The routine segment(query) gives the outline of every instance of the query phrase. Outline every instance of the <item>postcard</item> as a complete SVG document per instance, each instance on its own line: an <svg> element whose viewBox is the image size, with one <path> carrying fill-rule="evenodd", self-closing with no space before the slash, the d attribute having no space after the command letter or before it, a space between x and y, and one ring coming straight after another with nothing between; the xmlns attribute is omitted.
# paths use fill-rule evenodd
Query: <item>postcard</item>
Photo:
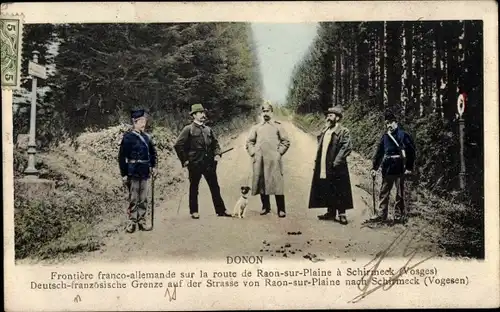
<svg viewBox="0 0 500 312"><path fill-rule="evenodd" d="M7 3L1 5L1 52L5 306L7 311L78 311L331 309L499 307L499 266L498 21L496 1L358 1L308 2L174 2Z"/></svg>

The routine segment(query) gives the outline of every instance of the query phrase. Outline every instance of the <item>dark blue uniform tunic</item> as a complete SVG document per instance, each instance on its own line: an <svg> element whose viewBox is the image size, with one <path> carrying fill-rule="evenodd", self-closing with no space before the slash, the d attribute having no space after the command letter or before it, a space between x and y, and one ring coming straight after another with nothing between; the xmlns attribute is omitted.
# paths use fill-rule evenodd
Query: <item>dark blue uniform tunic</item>
<svg viewBox="0 0 500 312"><path fill-rule="evenodd" d="M412 137L402 129L398 128L390 134L398 141L399 148L389 136L387 133L384 133L379 144L373 160L373 170L377 170L382 162L382 175L400 175L404 173L406 169L413 172L416 151L415 150L415 146ZM400 152L400 148L405 150L406 160L404 163L402 158L392 158L387 156L401 155Z"/></svg>
<svg viewBox="0 0 500 312"><path fill-rule="evenodd" d="M119 163L121 176L127 176L133 179L148 179L150 175L150 167L155 167L157 162L157 154L155 146L149 136L145 133L140 133L133 130L125 133L120 146L119 155ZM139 134L144 139L144 143L139 136ZM141 161L139 162L133 162L135 161ZM132 162L128 162L132 160Z"/></svg>

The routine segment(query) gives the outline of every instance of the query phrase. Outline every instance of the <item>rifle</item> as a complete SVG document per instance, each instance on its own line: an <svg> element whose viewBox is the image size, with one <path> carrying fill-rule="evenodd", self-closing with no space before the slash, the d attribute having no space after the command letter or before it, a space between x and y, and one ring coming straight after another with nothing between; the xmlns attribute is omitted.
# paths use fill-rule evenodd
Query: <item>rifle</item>
<svg viewBox="0 0 500 312"><path fill-rule="evenodd" d="M221 154L222 155L234 149L232 146L231 148L229 148L223 151Z"/></svg>

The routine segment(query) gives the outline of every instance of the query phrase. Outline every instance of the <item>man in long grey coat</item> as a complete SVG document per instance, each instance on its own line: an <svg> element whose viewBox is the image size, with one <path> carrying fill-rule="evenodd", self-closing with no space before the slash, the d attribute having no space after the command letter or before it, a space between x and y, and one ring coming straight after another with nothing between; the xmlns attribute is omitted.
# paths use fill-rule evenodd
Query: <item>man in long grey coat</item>
<svg viewBox="0 0 500 312"><path fill-rule="evenodd" d="M290 142L287 134L279 121L272 120L273 107L268 101L262 107L262 121L258 124L252 127L246 145L247 152L252 158L252 166L253 170L252 183L252 195L260 194L262 205L261 215L267 215L270 211L270 195L275 195L276 203L279 217L284 218L286 215L284 191L284 184L282 156L286 153L290 146Z"/></svg>
<svg viewBox="0 0 500 312"><path fill-rule="evenodd" d="M326 214L317 217L321 220L336 220L337 213L341 224L347 225L346 210L353 208L353 203L349 172L346 158L351 152L351 142L349 130L340 124L343 113L341 107L337 106L327 110L326 115L326 126L318 137L318 147L316 155L315 166L310 195L309 208L326 208L328 209Z"/></svg>

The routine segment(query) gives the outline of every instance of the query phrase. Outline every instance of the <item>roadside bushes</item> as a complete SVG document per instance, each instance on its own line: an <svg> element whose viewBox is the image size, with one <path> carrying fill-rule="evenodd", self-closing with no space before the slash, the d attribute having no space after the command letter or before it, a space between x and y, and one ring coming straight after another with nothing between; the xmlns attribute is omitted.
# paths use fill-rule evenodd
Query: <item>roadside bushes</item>
<svg viewBox="0 0 500 312"><path fill-rule="evenodd" d="M20 194L15 194L14 209L15 241L16 259L21 259L30 256L37 256L41 258L51 257L56 252L63 249L69 251L75 247L69 249L68 244L64 245L59 242L51 245L50 243L83 226L89 230L80 233L70 245L77 246L78 249L94 250L97 246L92 237L90 226L99 220L95 217L101 215L102 211L106 209L107 204L110 199L103 199L87 192L63 192L56 190L55 195L39 200L28 200ZM18 182L16 182L14 193L18 188Z"/></svg>

